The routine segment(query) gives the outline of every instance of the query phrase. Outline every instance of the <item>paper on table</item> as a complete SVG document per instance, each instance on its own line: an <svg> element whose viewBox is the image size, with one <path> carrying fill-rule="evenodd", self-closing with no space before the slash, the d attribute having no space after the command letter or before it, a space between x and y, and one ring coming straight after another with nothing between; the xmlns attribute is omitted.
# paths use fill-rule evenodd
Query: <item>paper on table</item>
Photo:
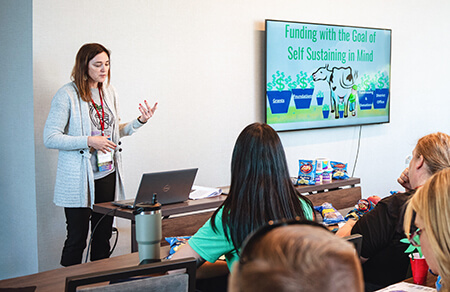
<svg viewBox="0 0 450 292"><path fill-rule="evenodd" d="M380 290L375 291L378 292L395 292L393 291L400 292L414 292L418 291L423 292L428 292L437 291L436 289L428 287L415 284L413 284L405 282L400 282L387 287Z"/></svg>
<svg viewBox="0 0 450 292"><path fill-rule="evenodd" d="M189 198L194 200L199 199L205 198L218 196L218 195L222 194L222 189L218 188L205 187L201 186L194 185L192 188L192 190L189 196Z"/></svg>

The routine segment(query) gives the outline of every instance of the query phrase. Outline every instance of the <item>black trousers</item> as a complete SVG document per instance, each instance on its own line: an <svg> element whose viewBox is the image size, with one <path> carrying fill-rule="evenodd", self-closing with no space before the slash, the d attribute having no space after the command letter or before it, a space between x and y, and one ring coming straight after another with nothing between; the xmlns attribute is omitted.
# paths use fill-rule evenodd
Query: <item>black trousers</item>
<svg viewBox="0 0 450 292"><path fill-rule="evenodd" d="M91 261L107 258L110 256L110 240L112 233L113 216L108 216L103 217L104 214L94 212L89 208L65 208L67 235L62 252L61 261L61 266L68 266L82 263L83 252L87 245L87 239L89 228L89 224L91 224L91 233L93 232L90 254ZM99 203L113 201L115 196L116 174L114 172L101 179L95 180L95 203ZM94 233L93 231L98 222L98 225Z"/></svg>

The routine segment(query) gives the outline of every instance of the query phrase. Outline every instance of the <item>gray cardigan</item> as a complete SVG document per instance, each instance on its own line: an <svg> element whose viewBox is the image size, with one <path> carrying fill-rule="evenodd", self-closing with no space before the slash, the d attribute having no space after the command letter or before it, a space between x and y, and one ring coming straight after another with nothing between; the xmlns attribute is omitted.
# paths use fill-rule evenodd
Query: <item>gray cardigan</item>
<svg viewBox="0 0 450 292"><path fill-rule="evenodd" d="M59 89L53 98L50 111L44 129L43 137L46 148L59 149L57 170L54 194L54 203L59 206L66 207L92 207L94 203L94 177L90 159L91 155L89 151L87 140L91 132L88 103L79 98L75 84L71 82ZM118 113L117 95L115 89L110 85L103 88L105 101L112 107L113 115L116 121L111 137L113 142L118 144L121 137L130 135L143 125L137 119L125 124L120 124ZM122 177L122 164L121 153L117 147L114 153L114 160L116 168L116 190L115 199L125 199Z"/></svg>

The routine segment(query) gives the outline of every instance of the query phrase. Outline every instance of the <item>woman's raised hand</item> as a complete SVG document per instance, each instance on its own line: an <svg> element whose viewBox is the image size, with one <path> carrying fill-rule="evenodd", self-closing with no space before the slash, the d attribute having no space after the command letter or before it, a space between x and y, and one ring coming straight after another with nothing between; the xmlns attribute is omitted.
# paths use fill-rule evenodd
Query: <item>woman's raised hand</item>
<svg viewBox="0 0 450 292"><path fill-rule="evenodd" d="M141 123L146 123L153 115L157 108L157 104L159 104L156 102L153 107L149 106L149 105L145 99L144 102L145 106L141 104L139 104L139 109L141 113L141 116L138 118Z"/></svg>
<svg viewBox="0 0 450 292"><path fill-rule="evenodd" d="M412 189L409 179L409 168L406 168L401 174L399 178L397 180L400 185L401 185L408 191Z"/></svg>

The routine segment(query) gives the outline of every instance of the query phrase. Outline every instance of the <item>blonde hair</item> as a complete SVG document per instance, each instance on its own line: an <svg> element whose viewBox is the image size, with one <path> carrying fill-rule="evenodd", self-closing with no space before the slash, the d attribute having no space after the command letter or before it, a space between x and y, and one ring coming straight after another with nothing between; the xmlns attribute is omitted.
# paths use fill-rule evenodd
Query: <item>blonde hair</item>
<svg viewBox="0 0 450 292"><path fill-rule="evenodd" d="M415 148L415 153L417 157L423 156L425 162L428 168L430 175L434 174L438 171L450 166L450 136L444 133L438 132L431 134L427 135L419 139Z"/></svg>
<svg viewBox="0 0 450 292"><path fill-rule="evenodd" d="M236 263L230 278L229 287L231 292L244 291L248 292L257 291L279 291L283 292L298 291L344 291L357 292L364 291L364 285L360 262L352 244L324 229L314 226L294 225L278 227L264 235L252 248L246 257L252 259L241 263Z"/></svg>
<svg viewBox="0 0 450 292"><path fill-rule="evenodd" d="M424 230L426 230L432 252L436 260L443 282L442 291L450 291L450 168L446 168L432 176L415 194L411 199L406 209L404 221L404 230L410 230L414 214L418 215L423 220ZM405 234L409 237L409 233Z"/></svg>

